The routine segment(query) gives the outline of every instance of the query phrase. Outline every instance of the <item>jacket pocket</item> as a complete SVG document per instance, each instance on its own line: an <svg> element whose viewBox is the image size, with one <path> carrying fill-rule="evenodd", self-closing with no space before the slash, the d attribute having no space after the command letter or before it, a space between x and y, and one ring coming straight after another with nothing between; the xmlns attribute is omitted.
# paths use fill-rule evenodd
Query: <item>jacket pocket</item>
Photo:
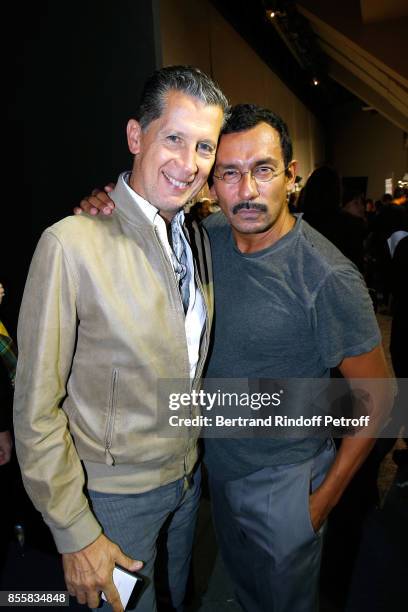
<svg viewBox="0 0 408 612"><path fill-rule="evenodd" d="M115 459L111 452L112 443L114 430L117 406L118 383L119 373L117 369L113 369L112 375L107 419L105 431L104 443L105 451L105 463L112 466L115 464Z"/></svg>

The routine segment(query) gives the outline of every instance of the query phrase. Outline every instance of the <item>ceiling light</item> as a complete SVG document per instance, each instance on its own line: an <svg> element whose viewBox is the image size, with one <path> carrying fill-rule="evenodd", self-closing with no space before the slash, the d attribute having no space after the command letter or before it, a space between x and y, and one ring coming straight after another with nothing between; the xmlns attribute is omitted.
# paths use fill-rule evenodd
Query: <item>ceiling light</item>
<svg viewBox="0 0 408 612"><path fill-rule="evenodd" d="M267 9L266 14L268 18L273 20L274 19L277 17L284 17L285 15L285 13L281 11L277 10L268 10Z"/></svg>

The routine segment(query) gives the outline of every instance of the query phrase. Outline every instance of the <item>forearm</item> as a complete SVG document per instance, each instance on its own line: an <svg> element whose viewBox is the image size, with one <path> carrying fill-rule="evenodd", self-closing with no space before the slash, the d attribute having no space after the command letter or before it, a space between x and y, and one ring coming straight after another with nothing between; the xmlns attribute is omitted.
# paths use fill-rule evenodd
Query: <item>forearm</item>
<svg viewBox="0 0 408 612"><path fill-rule="evenodd" d="M83 548L99 536L101 529L89 507L88 501L83 491L85 480L83 469L68 428L67 417L58 404L62 394L49 382L47 393L42 378L38 373L39 393L34 385L27 381L24 373L18 373L14 404L15 422L16 450L25 487L34 505L42 514L53 535L59 552L69 552ZM23 349L23 361L25 357Z"/></svg>
<svg viewBox="0 0 408 612"><path fill-rule="evenodd" d="M375 439L359 437L360 438L343 438L335 459L324 480L319 489L319 493L325 500L329 511L337 504L348 485L367 457L375 443Z"/></svg>
<svg viewBox="0 0 408 612"><path fill-rule="evenodd" d="M369 425L356 432L354 436L343 438L335 460L318 491L321 497L330 509L335 506L355 474L364 462L374 445L375 441L391 411L395 394L395 381L390 375L381 346L379 346L369 353L343 360L340 369L342 373L348 380L355 404L354 408L357 416L365 415L369 416Z"/></svg>

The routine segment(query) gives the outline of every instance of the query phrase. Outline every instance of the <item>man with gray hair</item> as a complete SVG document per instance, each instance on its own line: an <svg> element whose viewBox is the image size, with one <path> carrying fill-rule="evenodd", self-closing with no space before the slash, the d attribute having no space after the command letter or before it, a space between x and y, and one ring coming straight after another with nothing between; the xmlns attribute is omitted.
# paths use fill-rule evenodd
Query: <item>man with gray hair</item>
<svg viewBox="0 0 408 612"><path fill-rule="evenodd" d="M17 452L27 492L49 526L62 556L68 591L81 602L97 608L101 591L116 612L123 609L111 576L116 563L131 571L142 568L148 583L136 607L139 612L156 610L153 576L157 537L165 524L167 530L168 578L173 608L182 610L200 491L196 433L185 427L176 438L166 437L158 417L156 390L159 379L179 379L180 393L197 389L208 349L212 310L212 284L205 263L207 240L196 226L186 230L182 207L200 191L212 167L227 100L218 87L198 69L176 65L156 71L146 84L137 117L127 123L127 141L134 158L132 172L121 174L111 196L117 208L110 217L72 216L48 228L40 239L29 272L19 320L19 355L15 399L15 427Z"/></svg>

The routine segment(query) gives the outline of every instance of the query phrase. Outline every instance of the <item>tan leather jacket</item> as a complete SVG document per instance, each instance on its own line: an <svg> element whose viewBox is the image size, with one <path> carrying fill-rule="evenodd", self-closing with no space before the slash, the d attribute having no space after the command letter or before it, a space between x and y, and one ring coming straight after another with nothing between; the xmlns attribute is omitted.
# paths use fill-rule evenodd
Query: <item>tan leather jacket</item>
<svg viewBox="0 0 408 612"><path fill-rule="evenodd" d="M198 244L192 245L197 260L196 279L207 305L207 316L195 381L190 381L183 308L173 271L153 226L138 209L120 182L112 195L117 207L111 217L71 216L48 228L41 237L30 268L20 314L18 336L19 353L14 408L16 447L25 485L34 504L42 513L62 553L78 550L95 540L101 530L84 494L84 465L89 489L115 493L143 492L174 481L192 470L197 459L196 430L178 428L169 438L166 398L158 398L158 380L176 378L171 391L185 392L198 386L208 348L212 310L212 284L203 251L208 251L208 240L202 229L193 229Z"/></svg>

